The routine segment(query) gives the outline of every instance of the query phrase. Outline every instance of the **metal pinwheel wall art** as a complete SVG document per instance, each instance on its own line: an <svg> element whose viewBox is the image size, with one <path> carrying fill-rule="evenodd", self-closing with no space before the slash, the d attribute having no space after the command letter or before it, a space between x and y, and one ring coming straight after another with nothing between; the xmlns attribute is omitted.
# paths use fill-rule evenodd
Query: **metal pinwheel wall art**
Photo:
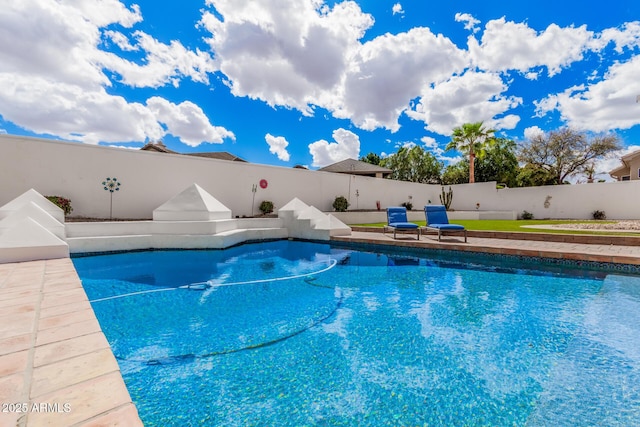
<svg viewBox="0 0 640 427"><path fill-rule="evenodd" d="M102 185L105 191L109 191L110 197L110 214L109 218L111 221L112 217L112 207L113 193L120 190L121 183L115 177L113 178L107 177L105 181L102 182Z"/></svg>

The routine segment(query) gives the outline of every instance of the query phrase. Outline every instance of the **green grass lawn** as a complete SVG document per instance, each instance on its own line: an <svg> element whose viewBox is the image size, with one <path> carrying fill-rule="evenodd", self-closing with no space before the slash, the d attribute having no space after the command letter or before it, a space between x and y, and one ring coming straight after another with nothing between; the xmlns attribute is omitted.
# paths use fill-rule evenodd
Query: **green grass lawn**
<svg viewBox="0 0 640 427"><path fill-rule="evenodd" d="M583 223L596 222L594 221L582 220L578 221L574 220L451 220L450 223L463 225L467 230L478 231L528 232L534 233L579 234L618 235L640 235L637 233L630 233L618 232L607 230L590 230L586 231L582 230L567 230L523 227L523 226L546 225L560 224ZM387 223L371 223L369 224L351 224L355 226L383 227ZM411 221L421 226L426 226L426 221ZM606 223L611 223L614 221L606 221ZM601 220L597 222L603 223Z"/></svg>

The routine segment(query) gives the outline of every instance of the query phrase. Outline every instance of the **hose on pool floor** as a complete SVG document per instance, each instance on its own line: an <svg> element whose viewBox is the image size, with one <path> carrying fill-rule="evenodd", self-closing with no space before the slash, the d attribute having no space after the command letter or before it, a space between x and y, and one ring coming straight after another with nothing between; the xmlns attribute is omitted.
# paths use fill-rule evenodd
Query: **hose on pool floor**
<svg viewBox="0 0 640 427"><path fill-rule="evenodd" d="M214 288L224 286L229 286L253 284L281 281L314 276L312 275L323 273L333 268L337 265L337 261L332 259L329 266L323 269L313 272L289 276L280 277L265 279L259 279L247 281L224 283L216 283L212 280L201 282L197 282L177 287L156 289L129 293L95 299L88 302L92 303L101 302L111 300L139 295L159 292L174 291L182 289L201 291L211 288Z"/></svg>
<svg viewBox="0 0 640 427"><path fill-rule="evenodd" d="M330 289L337 289L339 293L335 306L329 313L314 320L308 325L300 329L283 336L267 341L239 348L216 351L202 354L195 354L191 353L187 354L150 359L132 359L116 356L117 359L125 361L142 363L150 366L161 365L167 365L175 363L185 362L212 357L230 354L267 347L284 341L299 335L323 323L334 315L342 305L344 298L343 292L339 289L331 286L315 283L316 277L311 277L304 280L308 285Z"/></svg>

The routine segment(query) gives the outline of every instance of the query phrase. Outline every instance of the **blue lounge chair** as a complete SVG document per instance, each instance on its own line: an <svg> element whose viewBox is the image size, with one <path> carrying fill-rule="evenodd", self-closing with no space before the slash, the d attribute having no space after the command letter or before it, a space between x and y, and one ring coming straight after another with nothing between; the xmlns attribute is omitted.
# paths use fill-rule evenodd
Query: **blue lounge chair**
<svg viewBox="0 0 640 427"><path fill-rule="evenodd" d="M424 207L426 219L426 230L438 230L438 241L440 241L443 232L464 232L465 244L467 241L467 232L464 226L456 224L449 224L448 218L445 206L441 205L428 205Z"/></svg>
<svg viewBox="0 0 640 427"><path fill-rule="evenodd" d="M386 232L387 229L392 229L394 239L396 239L396 230L402 230L404 231L409 230L416 230L417 234L416 240L419 240L420 236L420 229L418 225L413 223L408 222L407 218L406 207L387 207L387 225L384 227L383 232Z"/></svg>

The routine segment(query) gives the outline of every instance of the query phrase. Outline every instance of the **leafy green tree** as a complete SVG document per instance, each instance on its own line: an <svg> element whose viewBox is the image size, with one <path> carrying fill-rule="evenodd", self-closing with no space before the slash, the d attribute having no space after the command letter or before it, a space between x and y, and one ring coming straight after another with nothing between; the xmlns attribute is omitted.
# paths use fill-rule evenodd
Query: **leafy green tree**
<svg viewBox="0 0 640 427"><path fill-rule="evenodd" d="M463 184L468 182L469 174L469 162L467 158L455 164L449 165L445 168L441 178L442 184L446 185Z"/></svg>
<svg viewBox="0 0 640 427"><path fill-rule="evenodd" d="M371 152L366 155L367 156L362 156L359 160L370 164L380 166L382 159L378 154Z"/></svg>
<svg viewBox="0 0 640 427"><path fill-rule="evenodd" d="M475 182L485 182L494 181L505 184L509 187L513 187L517 186L517 177L520 169L518 163L516 155L516 144L511 140L501 138L497 138L485 148L482 156L478 156L475 160ZM449 165L445 170L442 177L443 184L460 184L468 182L469 172L469 159L464 159L454 165Z"/></svg>
<svg viewBox="0 0 640 427"><path fill-rule="evenodd" d="M582 171L590 163L620 149L617 135L601 135L590 137L584 132L579 132L569 128L564 128L556 131L552 131L547 134L538 134L520 146L518 160L531 166L534 172L536 168L545 170L553 179L553 184L561 184L574 174Z"/></svg>
<svg viewBox="0 0 640 427"><path fill-rule="evenodd" d="M549 185L557 184L556 177L546 169L532 164L528 164L521 168L516 178L516 187L525 187Z"/></svg>
<svg viewBox="0 0 640 427"><path fill-rule="evenodd" d="M516 179L520 170L516 154L517 146L514 141L503 138L496 138L486 147L483 156L478 156L476 160L475 175L477 181L482 182L494 181L505 184L509 187L516 187Z"/></svg>
<svg viewBox="0 0 640 427"><path fill-rule="evenodd" d="M437 160L433 154L418 146L411 147L402 147L395 153L381 160L380 166L390 169L393 173L388 177L391 179L414 182L425 183L440 183L440 175L443 167L443 163Z"/></svg>
<svg viewBox="0 0 640 427"><path fill-rule="evenodd" d="M452 138L446 147L447 150L457 150L468 156L469 160L469 183L475 183L475 160L476 156L483 157L488 142L492 140L492 137L495 131L492 129L487 129L483 126L483 122L477 122L475 123L466 123L459 127L453 128Z"/></svg>

